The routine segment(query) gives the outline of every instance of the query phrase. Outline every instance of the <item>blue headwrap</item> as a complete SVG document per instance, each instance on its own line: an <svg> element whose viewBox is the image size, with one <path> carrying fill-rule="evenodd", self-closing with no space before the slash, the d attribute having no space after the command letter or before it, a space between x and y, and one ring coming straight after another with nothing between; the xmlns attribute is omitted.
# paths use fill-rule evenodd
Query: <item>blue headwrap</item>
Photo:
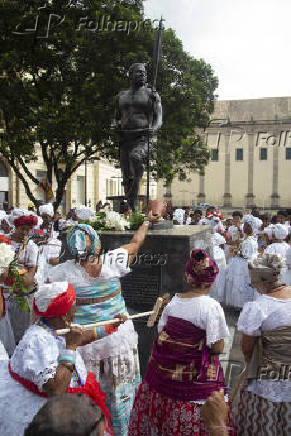
<svg viewBox="0 0 291 436"><path fill-rule="evenodd" d="M100 239L98 235L94 229L89 225L83 224L79 224L74 226L68 231L67 236L67 244L70 250L73 255L79 255L88 254L95 255L97 248L100 244ZM90 237L91 245L88 251L86 248L86 233Z"/></svg>

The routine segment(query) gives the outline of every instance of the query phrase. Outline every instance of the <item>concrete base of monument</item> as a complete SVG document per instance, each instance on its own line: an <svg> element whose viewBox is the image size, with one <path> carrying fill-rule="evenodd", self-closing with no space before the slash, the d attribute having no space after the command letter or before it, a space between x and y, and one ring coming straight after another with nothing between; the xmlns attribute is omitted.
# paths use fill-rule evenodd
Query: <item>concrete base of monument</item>
<svg viewBox="0 0 291 436"><path fill-rule="evenodd" d="M157 298L167 292L171 294L187 290L187 285L184 276L185 266L192 248L209 248L210 230L209 226L173 226L173 229L161 230L149 230L147 237L143 246L131 265L132 272L122 279L122 292L130 312L134 313L151 310ZM146 322L140 320L135 322L135 326L139 336L139 347L141 371L143 376L151 351L152 341L156 334L156 328L150 329L146 327ZM118 231L105 231L100 234L103 251L115 249L123 245L128 244L134 233L130 231L116 232Z"/></svg>
<svg viewBox="0 0 291 436"><path fill-rule="evenodd" d="M155 223L151 223L151 224L149 228L151 230L157 231L158 230L171 230L174 228L173 221L171 220L162 220Z"/></svg>

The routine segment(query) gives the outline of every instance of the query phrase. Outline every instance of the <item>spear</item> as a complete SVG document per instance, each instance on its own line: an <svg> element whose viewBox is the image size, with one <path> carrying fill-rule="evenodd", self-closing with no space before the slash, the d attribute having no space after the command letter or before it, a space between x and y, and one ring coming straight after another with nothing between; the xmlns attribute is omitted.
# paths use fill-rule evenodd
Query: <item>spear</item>
<svg viewBox="0 0 291 436"><path fill-rule="evenodd" d="M154 93L156 90L156 86L158 70L159 62L162 51L162 22L164 21L162 17L161 18L159 22L159 25L157 37L154 45L153 62L153 76L152 89Z"/></svg>
<svg viewBox="0 0 291 436"><path fill-rule="evenodd" d="M162 17L161 18L159 22L159 25L157 37L154 45L153 58L153 69L152 92L152 97L154 100L154 94L156 91L156 86L158 70L159 62L162 50L162 22L164 21ZM149 131L148 134L148 139L147 162L147 206L149 203L149 191L150 181L149 183L150 177L150 146ZM151 123L149 123L149 127L151 127Z"/></svg>

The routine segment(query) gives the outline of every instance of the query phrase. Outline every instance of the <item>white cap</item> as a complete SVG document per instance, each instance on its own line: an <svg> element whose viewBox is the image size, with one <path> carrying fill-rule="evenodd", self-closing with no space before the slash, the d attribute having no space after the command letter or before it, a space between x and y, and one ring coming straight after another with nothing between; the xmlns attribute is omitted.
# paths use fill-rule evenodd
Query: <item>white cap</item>
<svg viewBox="0 0 291 436"><path fill-rule="evenodd" d="M38 290L35 294L34 298L34 302L40 312L46 312L49 306L55 298L67 291L68 286L68 282L55 282L53 283L44 284L40 286L39 286Z"/></svg>

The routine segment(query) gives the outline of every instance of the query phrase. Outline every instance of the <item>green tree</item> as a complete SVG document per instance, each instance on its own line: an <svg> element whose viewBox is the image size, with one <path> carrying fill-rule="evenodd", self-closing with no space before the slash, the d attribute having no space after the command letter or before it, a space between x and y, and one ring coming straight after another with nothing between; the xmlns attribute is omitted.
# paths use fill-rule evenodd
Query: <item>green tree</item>
<svg viewBox="0 0 291 436"><path fill-rule="evenodd" d="M113 139L111 126L114 110L114 97L120 90L128 87L127 71L130 64L137 61L147 61L151 72L153 43L157 32L148 21L135 32L127 25L142 20L142 9L139 2L128 0L54 0L50 1L28 0L22 1L0 2L1 47L0 62L1 85L0 102L4 131L1 139L0 152L8 162L24 185L28 197L36 204L34 192L39 182L29 168L29 163L37 159L40 151L47 169L47 180L50 185L55 174L57 185L55 194L56 207L60 204L68 179L86 159L106 157L113 160L118 159L118 148ZM184 178L185 168L200 169L207 163L208 153L203 141L196 136L195 128L205 126L213 109L214 93L217 82L210 66L201 60L195 60L185 53L181 43L169 28L163 35L163 53L158 81L158 88L162 98L164 114L164 125L158 135L158 146L153 155L152 169L158 178L164 178L169 182L176 174ZM108 31L117 24L115 31Z"/></svg>

